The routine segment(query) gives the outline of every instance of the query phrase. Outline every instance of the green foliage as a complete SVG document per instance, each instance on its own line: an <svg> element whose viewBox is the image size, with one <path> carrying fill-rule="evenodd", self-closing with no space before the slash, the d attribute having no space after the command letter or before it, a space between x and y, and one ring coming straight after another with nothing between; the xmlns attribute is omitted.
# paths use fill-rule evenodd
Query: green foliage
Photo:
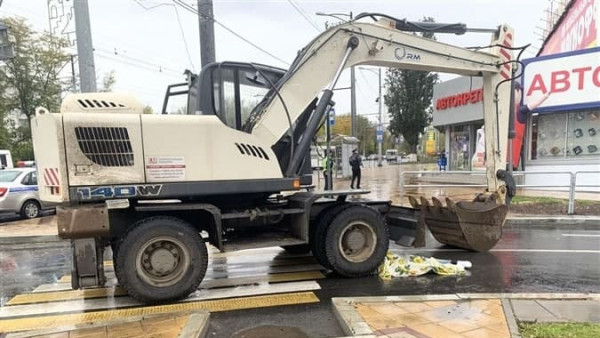
<svg viewBox="0 0 600 338"><path fill-rule="evenodd" d="M376 132L376 126L367 119L366 117L358 115L357 118L357 137L360 141L359 148L360 152L366 154L375 153L377 148L375 132ZM335 119L335 124L331 127L332 139L337 135L342 135L349 136L352 134L351 121L351 114L346 114L344 115L337 115ZM317 134L320 139L325 139L325 124L319 130Z"/></svg>
<svg viewBox="0 0 600 338"><path fill-rule="evenodd" d="M523 338L582 338L591 338L600 337L600 324L596 323L520 323L520 333Z"/></svg>
<svg viewBox="0 0 600 338"><path fill-rule="evenodd" d="M99 91L102 92L112 92L116 81L115 71L111 70L110 72L105 74L103 78L103 88Z"/></svg>
<svg viewBox="0 0 600 338"><path fill-rule="evenodd" d="M153 114L154 112L152 107L148 105L144 106L143 110L143 114Z"/></svg>
<svg viewBox="0 0 600 338"><path fill-rule="evenodd" d="M14 58L0 67L0 123L0 148L11 150L14 159L33 159L33 153L31 145L31 134L29 125L16 129L10 127L8 114L24 114L29 122L37 107L44 107L51 111L57 111L60 105L63 86L68 83L59 79L59 73L68 63L70 59L62 50L69 45L65 40L54 37L48 33L36 33L27 24L24 19L16 18L3 18L9 30L9 38L14 48Z"/></svg>
<svg viewBox="0 0 600 338"><path fill-rule="evenodd" d="M431 103L433 92L433 86L438 80L438 74L419 71L407 70L389 69L386 75L385 84L387 88L387 93L384 97L384 101L388 109L391 119L389 129L393 135L403 135L405 142L409 143L410 151L415 153L419 135L430 122L432 112ZM427 32L420 34L426 38L435 39L432 33ZM433 18L426 18L422 21L429 22L433 22Z"/></svg>

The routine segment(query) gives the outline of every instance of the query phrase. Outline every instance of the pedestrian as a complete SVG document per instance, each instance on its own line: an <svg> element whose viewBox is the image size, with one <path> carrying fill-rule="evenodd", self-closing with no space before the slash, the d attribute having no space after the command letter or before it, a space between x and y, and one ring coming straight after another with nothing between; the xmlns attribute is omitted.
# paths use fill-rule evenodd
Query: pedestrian
<svg viewBox="0 0 600 338"><path fill-rule="evenodd" d="M331 177L332 161L330 157L330 152L326 151L325 152L324 157L322 161L322 165L324 176L325 185L324 190L332 190L332 181Z"/></svg>
<svg viewBox="0 0 600 338"><path fill-rule="evenodd" d="M361 189L360 185L361 179L361 169L362 163L360 155L357 153L357 149L353 149L351 157L350 155L349 163L352 169L352 174L351 189L354 189L354 183L356 179L357 184L356 187L357 189Z"/></svg>
<svg viewBox="0 0 600 338"><path fill-rule="evenodd" d="M442 151L439 156L438 161L439 170L442 171L446 171L447 159L445 153L445 151Z"/></svg>

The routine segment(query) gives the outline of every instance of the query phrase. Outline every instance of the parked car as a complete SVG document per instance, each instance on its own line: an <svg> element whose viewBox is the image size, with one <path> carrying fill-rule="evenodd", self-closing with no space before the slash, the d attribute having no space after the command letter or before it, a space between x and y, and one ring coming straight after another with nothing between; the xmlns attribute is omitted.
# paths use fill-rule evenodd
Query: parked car
<svg viewBox="0 0 600 338"><path fill-rule="evenodd" d="M37 174L35 168L14 168L12 169L0 169L0 213L9 212L19 213L24 218L34 218L39 216L44 206L40 200L38 195Z"/></svg>

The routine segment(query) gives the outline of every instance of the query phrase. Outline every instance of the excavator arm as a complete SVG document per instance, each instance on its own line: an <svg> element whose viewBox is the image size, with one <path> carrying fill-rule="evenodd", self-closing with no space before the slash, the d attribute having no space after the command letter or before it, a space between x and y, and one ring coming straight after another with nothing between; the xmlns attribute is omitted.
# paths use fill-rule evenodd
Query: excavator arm
<svg viewBox="0 0 600 338"><path fill-rule="evenodd" d="M301 51L295 61L263 105L260 105L256 120L253 125L252 134L269 144L274 144L291 128L290 121L295 121L313 100L320 95L320 99L311 120L315 132L333 95L332 91L343 69L358 65L368 65L413 70L451 73L469 76L479 76L483 77L484 115L486 135L487 173L488 191L503 201L505 190L504 181L498 178L506 167L506 160L510 97L510 84L498 85L510 77L512 65L510 48L512 44L513 31L509 26L503 25L493 32L490 47L484 52L454 46L401 31L403 21L381 17L374 23L358 22L365 17L375 17L371 14L358 15L355 20L332 27L318 36ZM296 154L291 154L292 158L299 157L307 150L308 142L296 143ZM299 158L286 172L286 176L292 176L296 167L300 162ZM311 136L303 137L306 142Z"/></svg>

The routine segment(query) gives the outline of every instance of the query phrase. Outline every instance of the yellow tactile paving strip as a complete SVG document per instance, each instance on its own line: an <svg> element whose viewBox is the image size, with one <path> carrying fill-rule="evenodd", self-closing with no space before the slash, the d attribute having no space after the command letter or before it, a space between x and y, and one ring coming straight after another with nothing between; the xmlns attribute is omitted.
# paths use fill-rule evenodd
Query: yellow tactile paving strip
<svg viewBox="0 0 600 338"><path fill-rule="evenodd" d="M134 338L149 337L174 338L178 337L190 318L190 315L171 316L173 315L162 315L151 318L147 318L137 321L100 326L89 328L71 330L30 336L33 338L110 338L118 338L125 337Z"/></svg>
<svg viewBox="0 0 600 338"><path fill-rule="evenodd" d="M127 295L126 290L118 287L114 288L104 288L77 290L33 293L27 294L20 294L14 297L9 302L8 300L7 305L19 305L37 303L59 301L64 301L78 299L88 299Z"/></svg>
<svg viewBox="0 0 600 338"><path fill-rule="evenodd" d="M127 291L119 287L113 288L102 288L82 290L57 291L47 292L41 292L17 295L7 302L7 305L19 305L50 302L57 301L65 301L79 299L88 299L101 298L115 296L123 296L127 295ZM200 288L206 288L227 287L263 283L275 283L322 279L326 277L319 271L307 271L305 272L298 272L274 274L261 277L247 277L207 280L202 283Z"/></svg>
<svg viewBox="0 0 600 338"><path fill-rule="evenodd" d="M94 322L111 320L135 316L142 316L154 314L164 314L182 311L200 310L204 309L210 312L217 312L246 309L287 305L312 303L319 302L318 297L312 292L299 292L264 296L242 297L238 298L173 304L156 306L141 307L135 308L93 312L43 316L0 320L0 331L5 333L28 330L36 330L62 326L66 323L70 325L75 325Z"/></svg>
<svg viewBox="0 0 600 338"><path fill-rule="evenodd" d="M424 338L428 337L435 338L440 337L449 338L510 337L509 329L501 303L500 299L480 299L478 300L461 300L410 302L361 302L355 304L355 308L374 332L376 336L385 337L413 337Z"/></svg>

